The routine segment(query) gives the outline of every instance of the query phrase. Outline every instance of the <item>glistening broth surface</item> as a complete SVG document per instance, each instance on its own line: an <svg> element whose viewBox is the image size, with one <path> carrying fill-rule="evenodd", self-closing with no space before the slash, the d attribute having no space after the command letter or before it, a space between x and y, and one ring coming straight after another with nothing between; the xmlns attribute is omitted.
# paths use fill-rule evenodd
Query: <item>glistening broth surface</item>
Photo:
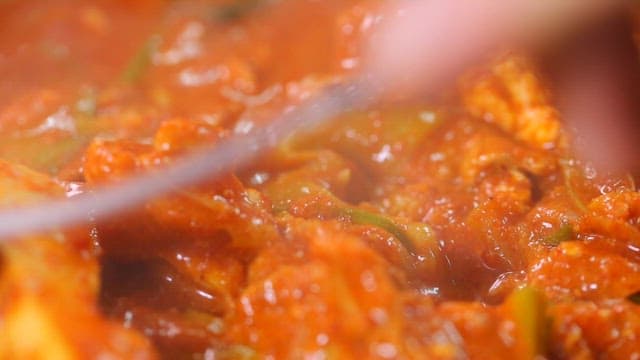
<svg viewBox="0 0 640 360"><path fill-rule="evenodd" d="M521 55L507 53L466 75L448 102L378 107L347 114L315 131L293 137L252 164L148 202L121 214L59 231L27 236L0 247L0 358L202 358L418 358L590 358L595 357L630 358L639 357L640 292L640 197L629 174L602 174L572 158L568 135L533 62ZM361 39L378 25L378 1L151 1L0 1L0 203L5 208L32 204L67 195L90 196L91 189L168 165L202 145L247 132L359 68Z"/></svg>

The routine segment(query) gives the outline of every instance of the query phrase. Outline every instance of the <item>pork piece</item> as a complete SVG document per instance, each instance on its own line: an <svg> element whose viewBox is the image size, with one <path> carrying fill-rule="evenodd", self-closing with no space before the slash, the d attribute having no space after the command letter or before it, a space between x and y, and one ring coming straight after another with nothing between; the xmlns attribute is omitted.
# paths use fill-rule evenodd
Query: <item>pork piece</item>
<svg viewBox="0 0 640 360"><path fill-rule="evenodd" d="M69 230L26 235L18 238L8 239L0 247L0 333L4 334L0 339L0 358L59 359L80 359L106 357L141 359L156 358L148 340L135 332L104 318L97 307L98 269L95 250L87 231ZM32 171L22 166L0 161L0 202L5 209L13 206L32 205L52 197L64 196L63 189L46 176Z"/></svg>
<svg viewBox="0 0 640 360"><path fill-rule="evenodd" d="M488 69L480 70L473 74L468 75L462 82L462 97L466 108L471 114L488 122L496 125L516 139L538 149L558 149L567 148L566 136L563 132L559 115L557 111L552 105L550 96L541 79L534 70L532 63L522 56L514 55L508 55L497 61Z"/></svg>

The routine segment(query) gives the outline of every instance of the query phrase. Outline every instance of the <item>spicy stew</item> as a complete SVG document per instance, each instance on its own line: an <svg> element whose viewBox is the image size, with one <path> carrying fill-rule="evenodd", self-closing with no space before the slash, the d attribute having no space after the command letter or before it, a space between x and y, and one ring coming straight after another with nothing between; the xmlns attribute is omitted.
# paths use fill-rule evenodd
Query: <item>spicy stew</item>
<svg viewBox="0 0 640 360"><path fill-rule="evenodd" d="M229 169L225 174L163 196L106 219L96 219L76 227L25 236L0 245L0 358L341 359L636 358L640 357L640 196L631 175L602 173L572 156L570 137L534 62L521 54L506 53L464 75L455 93L443 100L402 106L384 105L345 114L321 128L292 137L248 166ZM89 196L93 189L122 181L134 174L169 166L201 145L244 134L359 68L361 40L377 26L379 1L125 0L0 0L0 203L5 208L35 204L67 196Z"/></svg>

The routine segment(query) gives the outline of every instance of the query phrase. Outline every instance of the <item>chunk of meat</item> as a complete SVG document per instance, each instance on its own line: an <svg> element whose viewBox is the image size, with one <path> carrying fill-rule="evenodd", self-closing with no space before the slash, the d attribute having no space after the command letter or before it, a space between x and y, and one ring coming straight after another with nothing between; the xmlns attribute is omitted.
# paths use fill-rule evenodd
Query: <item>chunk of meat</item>
<svg viewBox="0 0 640 360"><path fill-rule="evenodd" d="M510 55L493 64L488 71L481 71L477 74L469 75L462 83L462 95L465 106L471 114L488 122L493 123L518 140L538 149L566 148L566 137L562 132L559 114L552 105L547 92L540 79L534 72L532 64L522 56Z"/></svg>
<svg viewBox="0 0 640 360"><path fill-rule="evenodd" d="M640 210L640 193L623 189L605 194L594 199L589 203L587 213L583 215L577 225L577 230L587 236L591 235L596 237L598 242L613 251L639 263L640 261L640 226L639 222Z"/></svg>
<svg viewBox="0 0 640 360"><path fill-rule="evenodd" d="M259 192L244 187L234 175L227 175L222 178L209 181L195 187L178 191L145 204L144 209L132 210L130 216L138 219L138 228L131 228L129 219L113 219L105 224L102 236L103 245L108 251L138 253L144 254L148 245L157 243L159 239L183 241L202 238L217 239L224 242L230 237L235 245L248 248L260 246L277 235L269 210L270 204ZM217 141L225 134L222 130L203 121L184 119L175 119L163 123L155 136L153 145L121 140L111 141L97 140L92 143L85 156L85 177L89 185L121 180L132 174L152 170L177 160L179 156L201 145ZM122 239L137 239L132 241Z"/></svg>
<svg viewBox="0 0 640 360"><path fill-rule="evenodd" d="M598 300L623 298L640 289L640 265L620 255L608 251L595 241L585 243L578 241L567 241L550 250L547 254L531 264L527 276L529 284L544 290L549 297L556 300Z"/></svg>
<svg viewBox="0 0 640 360"><path fill-rule="evenodd" d="M402 326L402 307L397 295L399 290L389 276L386 262L359 239L321 223L299 220L289 229L292 242L303 242L304 249L300 254L289 257L288 264L278 260L257 259L253 273L248 285L238 300L236 317L231 335L237 341L247 344L262 353L278 357L299 357L317 355L334 355L340 357L385 358L384 354L400 355L405 351L399 347L403 343ZM271 329L274 323L280 324L277 333Z"/></svg>
<svg viewBox="0 0 640 360"><path fill-rule="evenodd" d="M52 232L29 235L0 245L0 332L6 335L0 338L0 358L61 359L77 359L107 356L147 359L156 357L149 342L138 334L104 318L97 307L98 271L95 251L88 236L79 231ZM64 196L63 189L45 176L19 166L0 161L0 192L8 195L2 197L2 207L26 205L55 196Z"/></svg>
<svg viewBox="0 0 640 360"><path fill-rule="evenodd" d="M551 354L553 358L570 359L593 359L601 357L604 353L610 359L632 359L640 357L637 335L640 331L640 307L627 301L620 300L603 303L584 302L562 303L550 308L550 314L553 319L551 337Z"/></svg>
<svg viewBox="0 0 640 360"><path fill-rule="evenodd" d="M542 176L548 175L557 169L557 165L556 158L550 153L521 145L506 137L489 130L480 130L468 138L464 145L464 155L462 159L460 174L469 183L477 179L479 175L482 175L482 171L498 166L509 168L518 168L535 175Z"/></svg>

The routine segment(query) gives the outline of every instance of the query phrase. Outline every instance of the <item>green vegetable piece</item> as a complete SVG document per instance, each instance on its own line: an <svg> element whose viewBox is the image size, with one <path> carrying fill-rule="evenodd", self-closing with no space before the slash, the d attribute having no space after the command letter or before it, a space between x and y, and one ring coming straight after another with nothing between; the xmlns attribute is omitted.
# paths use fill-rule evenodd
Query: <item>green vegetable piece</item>
<svg viewBox="0 0 640 360"><path fill-rule="evenodd" d="M250 360L259 359L258 353L253 349L247 346L243 345L232 345L219 349L214 350L215 355L214 358L224 360Z"/></svg>
<svg viewBox="0 0 640 360"><path fill-rule="evenodd" d="M293 146L298 149L322 148L331 149L359 165L365 170L373 174L388 175L407 165L405 155L409 156L415 154L424 142L443 121L444 115L437 112L419 108L387 109L380 111L359 111L348 113L321 127L307 133L303 133L293 142ZM372 138L376 140L362 140Z"/></svg>
<svg viewBox="0 0 640 360"><path fill-rule="evenodd" d="M382 229L388 232L396 238L410 254L434 258L438 252L438 246L433 231L428 225L421 223L399 224L395 221L381 214L374 213L354 207L343 206L337 209L338 216L347 219L353 223L363 225L371 225Z"/></svg>
<svg viewBox="0 0 640 360"><path fill-rule="evenodd" d="M49 177L31 169L31 168L6 161L2 158L0 161L0 192L3 194L0 198L0 208L6 208L34 204L48 200L52 197L58 196L63 194L61 189L57 187ZM42 189L42 191L37 190Z"/></svg>
<svg viewBox="0 0 640 360"><path fill-rule="evenodd" d="M214 19L220 22L230 22L238 20L252 11L260 5L261 1L257 0L237 0L229 4L227 4L216 8L214 12Z"/></svg>
<svg viewBox="0 0 640 360"><path fill-rule="evenodd" d="M349 205L321 186L308 182L302 182L297 184L288 184L284 186L271 187L265 190L268 197L272 200L274 211L278 212L287 211L291 203L297 199L307 197L315 201L314 211L326 218L335 218L345 220L355 224L375 226L386 231L395 237L411 255L420 255L432 257L438 252L434 234L431 228L427 225L422 223L400 224L384 215L375 213Z"/></svg>
<svg viewBox="0 0 640 360"><path fill-rule="evenodd" d="M526 287L515 290L507 299L505 305L515 324L516 338L516 351L522 359L534 359L545 355L547 350L547 342L549 331L549 322L546 312L546 301L542 293L537 290L530 287Z"/></svg>
<svg viewBox="0 0 640 360"><path fill-rule="evenodd" d="M570 240L573 237L574 233L572 226L569 224L562 224L558 230L544 239L544 242L550 245L557 246L562 242Z"/></svg>
<svg viewBox="0 0 640 360"><path fill-rule="evenodd" d="M157 35L153 35L147 40L143 46L134 56L127 65L120 78L126 83L132 84L139 80L148 68L151 63L152 55L157 51L161 41L161 37Z"/></svg>
<svg viewBox="0 0 640 360"><path fill-rule="evenodd" d="M73 136L53 142L36 137L9 139L4 142L0 148L0 157L6 160L12 161L49 174L54 174L60 170L64 165L83 150L88 141L79 136ZM43 143L46 147L46 151L42 150Z"/></svg>
<svg viewBox="0 0 640 360"><path fill-rule="evenodd" d="M440 252L440 247L437 241L435 233L431 227L424 223L411 223L407 225L406 233L411 242L416 249L416 252L422 256L427 256L433 259L437 257Z"/></svg>
<svg viewBox="0 0 640 360"><path fill-rule="evenodd" d="M357 208L348 207L344 208L338 209L339 216L347 218L354 223L364 225L372 225L380 228L388 232L398 239L409 252L413 254L416 252L416 248L407 233L391 220L381 215L365 211Z"/></svg>
<svg viewBox="0 0 640 360"><path fill-rule="evenodd" d="M564 180L564 184L567 190L567 193L574 204L579 211L583 212L587 212L587 206L578 194L574 188L572 181L574 170L571 165L572 161L565 159L559 162L561 167Z"/></svg>

